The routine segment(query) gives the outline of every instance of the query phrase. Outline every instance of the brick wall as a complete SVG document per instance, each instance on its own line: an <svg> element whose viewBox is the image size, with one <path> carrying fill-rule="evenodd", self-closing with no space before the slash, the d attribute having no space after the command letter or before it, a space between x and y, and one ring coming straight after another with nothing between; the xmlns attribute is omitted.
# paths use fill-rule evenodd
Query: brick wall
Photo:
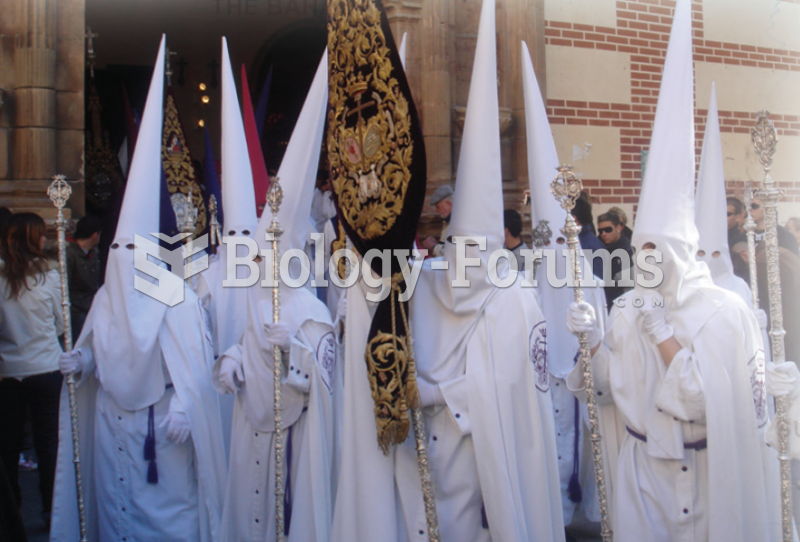
<svg viewBox="0 0 800 542"><path fill-rule="evenodd" d="M621 178L584 178L584 184L595 202L602 205L636 205L641 183L641 154L648 148L675 4L675 0L634 0L616 2L616 23L615 27L597 26L552 20L546 20L546 45L613 51L629 55L631 103L614 103L561 100L556 97L547 101L549 119L552 125L596 126L618 128L620 135L619 163ZM705 40L702 1L693 0L694 62L717 63L790 72L800 72L800 52L741 44ZM748 134L755 121L755 111L719 110L721 133ZM800 115L771 114L779 136L800 136ZM783 179L778 184L787 191L785 201L800 202L800 172L792 171L793 179ZM699 108L696 112L696 149L699 161L707 111ZM744 180L726 179L728 192L741 196Z"/></svg>

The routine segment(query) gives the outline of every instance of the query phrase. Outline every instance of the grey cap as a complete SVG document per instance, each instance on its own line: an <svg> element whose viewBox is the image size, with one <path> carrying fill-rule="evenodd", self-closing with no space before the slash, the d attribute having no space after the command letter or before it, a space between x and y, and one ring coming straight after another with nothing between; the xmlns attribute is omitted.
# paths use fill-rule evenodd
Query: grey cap
<svg viewBox="0 0 800 542"><path fill-rule="evenodd" d="M445 184L440 186L435 190L430 199L430 205L434 206L441 201L450 198L452 198L454 194L454 190L452 186L448 184Z"/></svg>

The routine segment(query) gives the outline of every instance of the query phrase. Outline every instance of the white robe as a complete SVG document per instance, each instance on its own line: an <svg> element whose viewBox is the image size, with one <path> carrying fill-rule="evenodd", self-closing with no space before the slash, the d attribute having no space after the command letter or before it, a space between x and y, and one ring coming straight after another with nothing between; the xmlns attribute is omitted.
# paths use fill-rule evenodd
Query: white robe
<svg viewBox="0 0 800 542"><path fill-rule="evenodd" d="M423 505L420 481L415 464L411 470L396 471L396 467L407 467L406 463L396 464L395 457L399 448L409 446L414 454L414 440L410 438L400 446L391 448L388 455L384 455L378 446L377 433L374 415L374 405L368 380L364 355L371 321L377 305L368 301L365 296L367 289L362 278L355 286L343 291L347 297L347 311L344 340L344 381L341 458L331 540L335 542L406 542L408 539L400 496L415 495L413 502L406 507L412 510ZM414 532L426 529L424 519Z"/></svg>
<svg viewBox="0 0 800 542"><path fill-rule="evenodd" d="M613 484L612 530L616 541L722 541L780 540L780 511L767 504L777 475L775 459L763 444L763 433L768 417L763 377L764 363L759 330L753 315L736 295L710 285L694 291L682 316L696 312L694 321L672 321L678 342L684 347L667 367L647 336L633 303L639 290L625 293L625 308L613 307L608 331L592 362L598 402L613 401L620 424L647 438L646 443L628 433L622 439L616 457L612 446L603 446L614 469L609 476ZM707 450L684 449L684 443L696 442L707 438ZM577 368L568 379L572 389L583 389ZM617 435L608 429L613 444Z"/></svg>
<svg viewBox="0 0 800 542"><path fill-rule="evenodd" d="M209 257L209 268L197 275L197 294L209 316L214 348L215 359L240 341L245 328L246 318L247 297L253 288L224 287L223 282L229 276L240 279L247 278L249 270L243 266L237 266L235 272L227 267L227 245L221 244L217 249L217 254ZM233 395L223 395L219 397L226 458L229 454L231 429L234 406ZM238 252L243 255L241 247Z"/></svg>
<svg viewBox="0 0 800 542"><path fill-rule="evenodd" d="M546 363L541 341L546 334L533 289L522 290L517 283L509 289L492 291L477 312L460 319L434 301L434 289L445 285L447 274L431 270L427 261L411 303L411 323L419 378L439 384L448 406L423 408L431 469L434 480L441 540L476 541L564 540L558 484L554 433ZM374 305L366 301L362 287L348 290L342 462L334 518L333 541L398 542L428 539L413 430L405 442L384 455L378 447L374 410L363 357ZM435 352L443 343L452 348L445 357ZM449 333L455 323L458 333ZM485 514L489 529L483 527Z"/></svg>
<svg viewBox="0 0 800 542"><path fill-rule="evenodd" d="M451 273L430 269L430 260L423 268L411 305L411 314L419 378L440 385L447 406L425 409L431 467L434 477L440 528L443 540L550 541L564 539L549 377L546 359L546 327L533 289L521 287L521 280L504 289L473 285L473 291L450 288ZM416 462L416 456L403 447L400 458L410 464ZM482 520L485 513L487 528Z"/></svg>
<svg viewBox="0 0 800 542"><path fill-rule="evenodd" d="M95 375L95 367L107 362L89 355L76 391L81 442L82 474L89 540L104 540L214 542L219 539L222 494L227 472L224 455L217 397L211 385L210 368L213 358L209 331L204 324L203 312L197 297L187 288L185 301L166 311L158 339L164 367L173 384L154 405L156 451L159 479L158 484L147 484L148 462L144 460L143 448L148 424L148 408L132 411L122 409L104 389ZM62 391L59 425L59 453L54 495L51 536L51 542L71 542L79 540L79 532L68 396L66 385ZM177 395L191 426L191 438L182 444L174 444L166 439L166 428L159 427L167 413L172 395ZM90 312L77 347L90 348L93 319L110 317Z"/></svg>
<svg viewBox="0 0 800 542"><path fill-rule="evenodd" d="M291 518L287 540L301 542L325 542L329 540L336 478L335 452L336 418L334 395L341 393L341 372L336 360L335 338L326 308L307 289L282 293L283 302L281 320L289 325L293 335L289 359L284 359L282 396L285 458L290 484L287 494L291 503ZM228 356L243 366L245 381L236 396L233 419L229 475L223 515L222 541L237 542L275 540L275 494L273 394L273 350L263 340L263 324L273 321L271 300L266 295L263 300L251 296L248 306L248 324L241 343L231 348L217 360L214 370L215 384L220 391L218 379L221 363Z"/></svg>

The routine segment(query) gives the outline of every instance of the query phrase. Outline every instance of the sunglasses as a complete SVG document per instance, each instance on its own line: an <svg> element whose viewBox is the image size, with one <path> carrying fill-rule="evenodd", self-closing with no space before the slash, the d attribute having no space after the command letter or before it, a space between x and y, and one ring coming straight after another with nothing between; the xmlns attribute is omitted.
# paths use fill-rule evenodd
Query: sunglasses
<svg viewBox="0 0 800 542"><path fill-rule="evenodd" d="M598 231L600 233L610 233L615 229L612 227L605 227L603 228L599 228Z"/></svg>
<svg viewBox="0 0 800 542"><path fill-rule="evenodd" d="M761 205L757 203L751 203L751 210L757 210L761 208Z"/></svg>

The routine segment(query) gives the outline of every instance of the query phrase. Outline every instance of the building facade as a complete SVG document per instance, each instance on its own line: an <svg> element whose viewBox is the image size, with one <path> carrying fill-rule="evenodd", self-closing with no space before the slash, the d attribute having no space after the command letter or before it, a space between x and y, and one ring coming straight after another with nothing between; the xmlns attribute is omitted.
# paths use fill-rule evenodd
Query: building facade
<svg viewBox="0 0 800 542"><path fill-rule="evenodd" d="M325 1L319 0L0 0L0 205L38 211L48 218L54 216L44 191L52 175L62 172L76 189L70 203L74 217L84 213L84 129L87 119L86 26L92 29L98 73L151 67L160 34L165 31L173 57L173 92L194 157L202 159L204 128L208 128L215 148L219 151L219 71L220 36L227 35L234 66L245 65L255 100L271 65L274 69L267 128L274 136L265 136L268 167L275 170L325 42ZM634 212L647 152L675 0L497 0L498 76L505 204L527 214L521 198L527 183L524 113L519 43L526 41L544 94L561 161L574 165L597 207L595 215L613 204ZM748 136L757 110L769 109L780 139L772 175L787 192L781 207L781 220L800 214L800 38L800 2L793 0L693 0L697 120L697 150L699 158L711 81L716 81L728 191L741 196L744 181L764 178ZM408 33L406 69L422 121L427 148L429 192L455 178L481 4L480 0L383 0L396 40ZM436 231L441 221L427 206L421 222L422 235Z"/></svg>

